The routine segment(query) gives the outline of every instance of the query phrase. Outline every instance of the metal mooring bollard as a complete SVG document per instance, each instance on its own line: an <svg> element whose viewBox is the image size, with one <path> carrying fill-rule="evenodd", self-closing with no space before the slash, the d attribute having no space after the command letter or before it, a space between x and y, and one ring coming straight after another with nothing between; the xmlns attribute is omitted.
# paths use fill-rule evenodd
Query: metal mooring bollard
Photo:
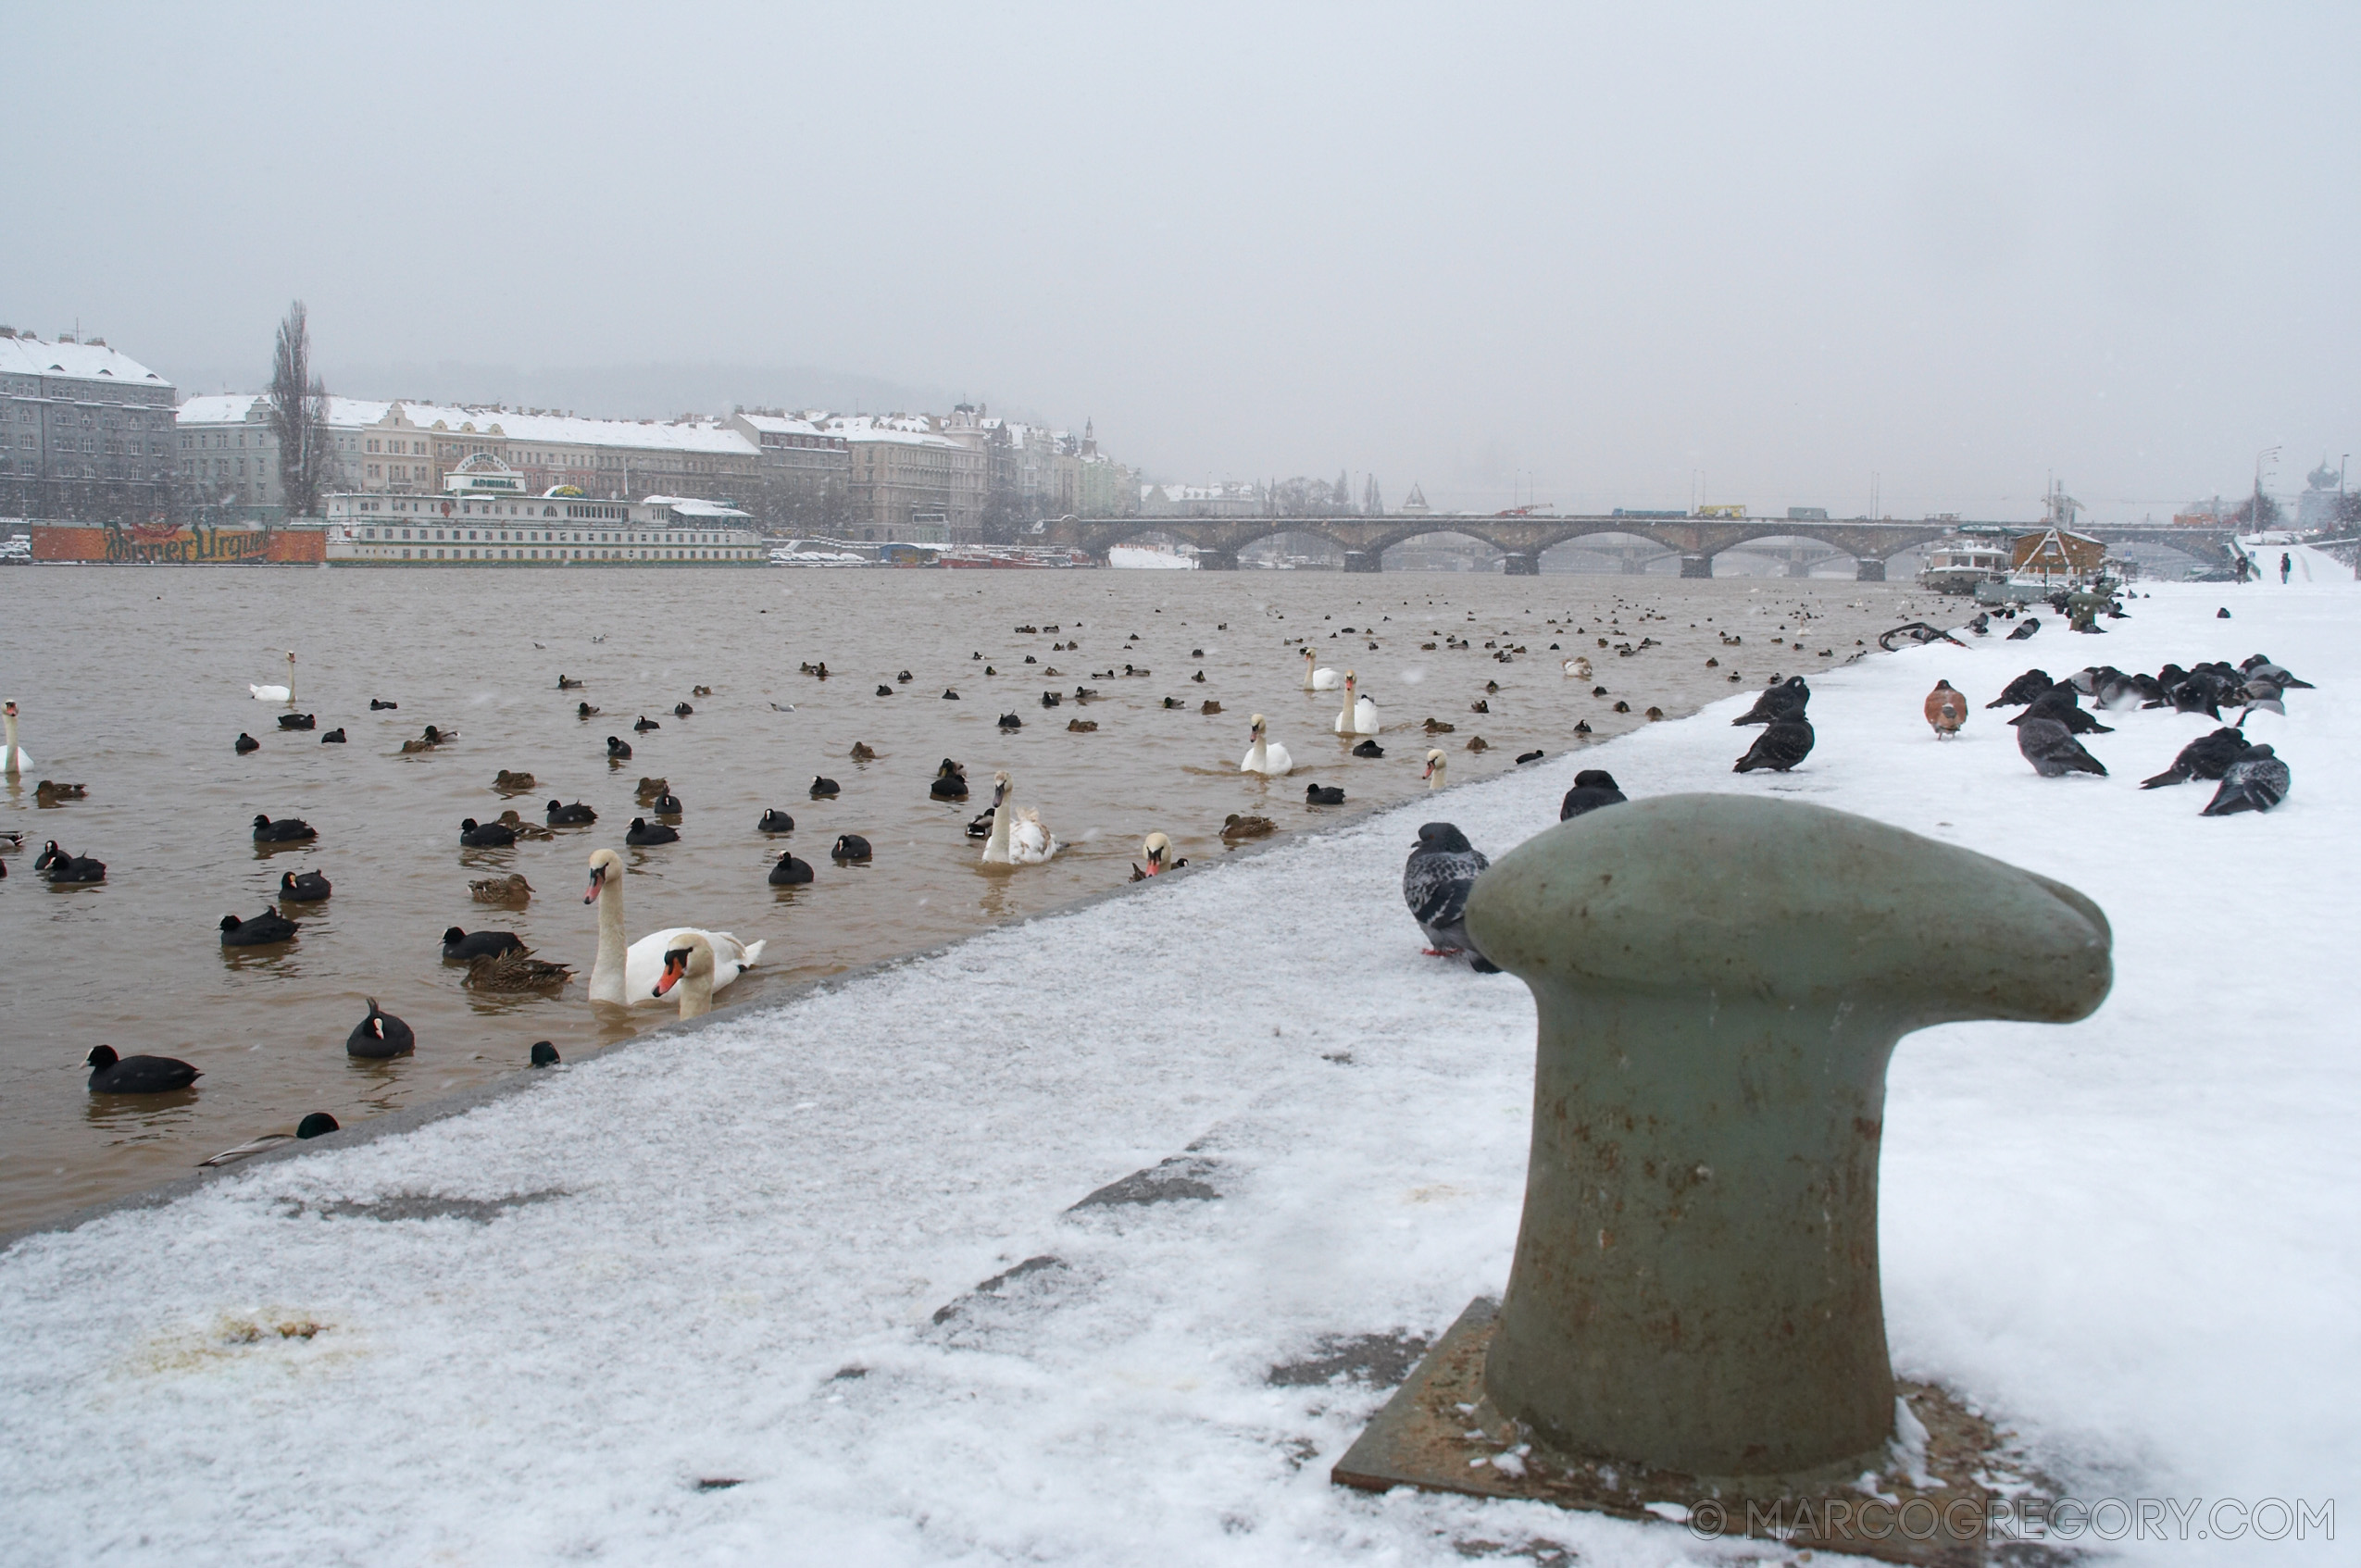
<svg viewBox="0 0 2361 1568"><path fill-rule="evenodd" d="M1528 983L1538 1002L1538 1062L1528 1186L1511 1276L1483 1365L1482 1388L1495 1406L1565 1452L1614 1457L1698 1476L1793 1475L1884 1449L1896 1417L1879 1276L1877 1192L1887 1062L1901 1035L1933 1024L1979 1018L2067 1023L2094 1012L2111 986L2110 927L2092 902L2072 889L1992 859L1852 815L1805 804L1725 794L1651 799L1566 821L1503 857L1475 887L1468 924L1487 956Z"/></svg>

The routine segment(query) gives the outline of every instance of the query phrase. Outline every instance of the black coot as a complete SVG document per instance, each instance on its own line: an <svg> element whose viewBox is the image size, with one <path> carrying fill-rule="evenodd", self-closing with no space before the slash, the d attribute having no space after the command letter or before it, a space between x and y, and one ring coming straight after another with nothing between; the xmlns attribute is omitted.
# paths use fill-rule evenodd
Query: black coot
<svg viewBox="0 0 2361 1568"><path fill-rule="evenodd" d="M635 817L631 821L625 836L627 846L648 846L678 842L681 837L675 828L662 824L650 824L643 819Z"/></svg>
<svg viewBox="0 0 2361 1568"><path fill-rule="evenodd" d="M794 828L794 821L791 815L774 808L766 810L758 822L757 831L768 834L791 833Z"/></svg>
<svg viewBox="0 0 2361 1568"><path fill-rule="evenodd" d="M445 961L464 963L483 957L495 957L513 951L522 951L525 944L512 932L481 930L471 934L454 925L443 934L443 955Z"/></svg>
<svg viewBox="0 0 2361 1568"><path fill-rule="evenodd" d="M256 842L284 842L306 841L318 839L317 831L302 819L285 818L275 821L259 813L253 820L253 838Z"/></svg>
<svg viewBox="0 0 2361 1568"><path fill-rule="evenodd" d="M768 873L767 881L770 886L780 887L807 884L814 880L814 871L809 863L800 860L790 852L781 855Z"/></svg>
<svg viewBox="0 0 2361 1568"><path fill-rule="evenodd" d="M513 830L498 823L481 824L470 816L463 820L460 835L461 845L473 848L512 846L517 840Z"/></svg>
<svg viewBox="0 0 2361 1568"><path fill-rule="evenodd" d="M244 947L277 944L294 940L297 934L295 924L272 909L267 907L263 913L250 919L243 920L233 915L224 915L219 925L219 942L226 947Z"/></svg>
<svg viewBox="0 0 2361 1568"><path fill-rule="evenodd" d="M84 1060L92 1068L87 1089L95 1093L141 1094L171 1092L190 1087L202 1071L182 1060L144 1054L120 1058L111 1046L103 1044L94 1047Z"/></svg>
<svg viewBox="0 0 2361 1568"><path fill-rule="evenodd" d="M319 902L328 898L332 894L332 886L323 874L317 871L306 871L299 874L292 872L282 873L279 897L282 902Z"/></svg>
<svg viewBox="0 0 2361 1568"><path fill-rule="evenodd" d="M369 998L368 1016L349 1034L346 1043L348 1055L360 1058L381 1059L413 1053L415 1047L415 1038L411 1027L400 1018L381 1012L374 998Z"/></svg>
<svg viewBox="0 0 2361 1568"><path fill-rule="evenodd" d="M840 836L831 851L831 858L840 863L869 862L872 857L872 849L868 840L860 835L847 834Z"/></svg>

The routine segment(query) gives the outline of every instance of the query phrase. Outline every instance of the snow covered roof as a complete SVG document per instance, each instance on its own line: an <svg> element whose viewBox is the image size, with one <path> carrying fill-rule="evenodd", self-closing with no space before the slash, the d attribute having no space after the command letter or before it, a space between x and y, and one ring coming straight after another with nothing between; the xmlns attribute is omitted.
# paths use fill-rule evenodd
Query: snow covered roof
<svg viewBox="0 0 2361 1568"><path fill-rule="evenodd" d="M644 497L643 504L665 506L681 516L719 519L751 520L751 515L744 511L700 498L655 494Z"/></svg>
<svg viewBox="0 0 2361 1568"><path fill-rule="evenodd" d="M760 432L770 433L816 435L823 433L817 425L806 419L797 417L754 414L743 414L736 417L740 421Z"/></svg>
<svg viewBox="0 0 2361 1568"><path fill-rule="evenodd" d="M489 435L518 442L675 451L747 456L756 449L743 434L717 420L666 421L588 418L575 416L523 413L496 406L446 405L404 400L355 399L331 395L329 421L333 428L355 429L385 424ZM264 400L259 393L194 397L181 404L177 421L185 425L245 421Z"/></svg>
<svg viewBox="0 0 2361 1568"><path fill-rule="evenodd" d="M0 374L58 376L167 387L172 384L152 370L103 343L56 342L22 336L0 339Z"/></svg>

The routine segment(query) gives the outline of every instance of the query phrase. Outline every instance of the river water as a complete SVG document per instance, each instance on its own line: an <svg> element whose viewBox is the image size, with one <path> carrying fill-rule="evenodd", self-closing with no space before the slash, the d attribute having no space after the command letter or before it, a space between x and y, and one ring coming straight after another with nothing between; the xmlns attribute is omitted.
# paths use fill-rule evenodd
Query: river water
<svg viewBox="0 0 2361 1568"><path fill-rule="evenodd" d="M1769 678L1831 667L1911 613L1912 590L1849 581L1421 573L693 569L554 571L56 566L0 571L0 694L18 700L31 771L0 786L0 828L25 835L0 884L0 1230L178 1176L215 1151L326 1109L348 1126L520 1068L537 1039L578 1061L672 1015L592 1007L584 994L596 923L581 901L587 855L600 846L624 853L629 931L693 924L769 942L761 965L719 995L724 1004L942 941L1124 882L1152 829L1199 865L1219 861L1226 815L1256 813L1297 832L1417 794L1433 716L1455 784L1505 770L1530 748L1571 782L1578 719L1599 740ZM575 982L551 995L482 995L440 956L448 926L516 931L541 957L575 965ZM985 869L964 829L1004 767L1067 849L1043 866ZM205 1072L192 1091L141 1099L87 1094L82 1057L95 1044L188 1059ZM296 940L244 953L219 945L219 920L273 903L281 872L318 869L334 884L331 900L292 906ZM1355 759L1331 728L1339 694L1303 691L1299 637L1380 704L1382 760ZM462 849L458 825L514 806L537 824L550 797L593 805L598 824L502 850ZM348 1059L343 1043L372 997L416 1029L416 1056L381 1064ZM677 845L624 848L641 777L664 777L684 806ZM50 839L109 866L103 885L55 890L34 877L33 855ZM1268 782L1236 772L1255 711L1297 761L1293 778ZM284 733L247 684L284 681L286 648L298 652L294 711L317 714L318 730ZM310 821L317 842L266 851L250 841L255 814ZM519 909L474 902L468 882L518 871L536 891ZM944 756L965 763L975 794L965 806L931 801L928 785ZM775 890L765 873L784 847L817 867L810 886ZM842 832L871 840L873 863L838 868L827 851ZM38 778L85 783L88 799L44 808L34 800ZM797 830L775 840L754 830L767 806L791 813ZM460 738L422 754L399 750L431 723ZM1344 807L1306 807L1308 781L1344 787ZM503 767L540 781L510 801L492 788ZM1566 678L1560 661L1580 651L1594 662L1594 681ZM837 800L809 798L815 774L841 782ZM610 765L607 735L632 742L632 761Z"/></svg>

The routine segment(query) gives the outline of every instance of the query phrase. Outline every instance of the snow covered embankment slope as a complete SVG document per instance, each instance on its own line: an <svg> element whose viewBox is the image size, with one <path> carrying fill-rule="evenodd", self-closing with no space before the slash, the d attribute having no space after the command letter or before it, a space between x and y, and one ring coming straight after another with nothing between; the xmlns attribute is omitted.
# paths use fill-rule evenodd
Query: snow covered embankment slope
<svg viewBox="0 0 2361 1568"><path fill-rule="evenodd" d="M1576 765L1607 766L1632 795L1697 789L1793 794L1998 854L2092 893L2116 926L2117 990L2094 1019L2074 1027L1960 1025L1905 1038L1893 1067L1883 1177L1886 1301L1901 1370L1942 1379L2017 1426L2080 1495L2327 1498L2361 1470L2349 1402L2360 1371L2349 937L2360 828L2344 790L2361 759L2361 594L2275 586L2158 590L2106 635L1921 649L1816 677L1817 752L1793 776L1733 776L1732 705L1087 910L980 937L936 959L556 1073L550 1083L410 1133L233 1174L199 1195L22 1242L0 1259L0 1497L17 1562L1464 1562L1455 1542L1562 1541L1592 1562L1659 1562L1709 1550L1679 1533L1522 1505L1341 1492L1325 1476L1382 1394L1267 1381L1333 1336L1438 1331L1472 1296L1503 1284L1522 1191L1533 1017L1522 985L1421 957L1397 880L1418 823L1447 815L1493 855L1550 824ZM2211 786L2136 790L2211 721L2135 711L2087 742L2112 778L2036 778L1989 698L2027 666L2140 667L2261 652L2319 685L2249 724L2292 762L2293 794L2270 815L2201 819ZM1221 1196L1064 1213L1087 1192L1197 1145L1182 1173ZM1961 740L1937 744L1918 712L1938 675L1978 704ZM2190 1562L2205 1546L2121 1544Z"/></svg>

